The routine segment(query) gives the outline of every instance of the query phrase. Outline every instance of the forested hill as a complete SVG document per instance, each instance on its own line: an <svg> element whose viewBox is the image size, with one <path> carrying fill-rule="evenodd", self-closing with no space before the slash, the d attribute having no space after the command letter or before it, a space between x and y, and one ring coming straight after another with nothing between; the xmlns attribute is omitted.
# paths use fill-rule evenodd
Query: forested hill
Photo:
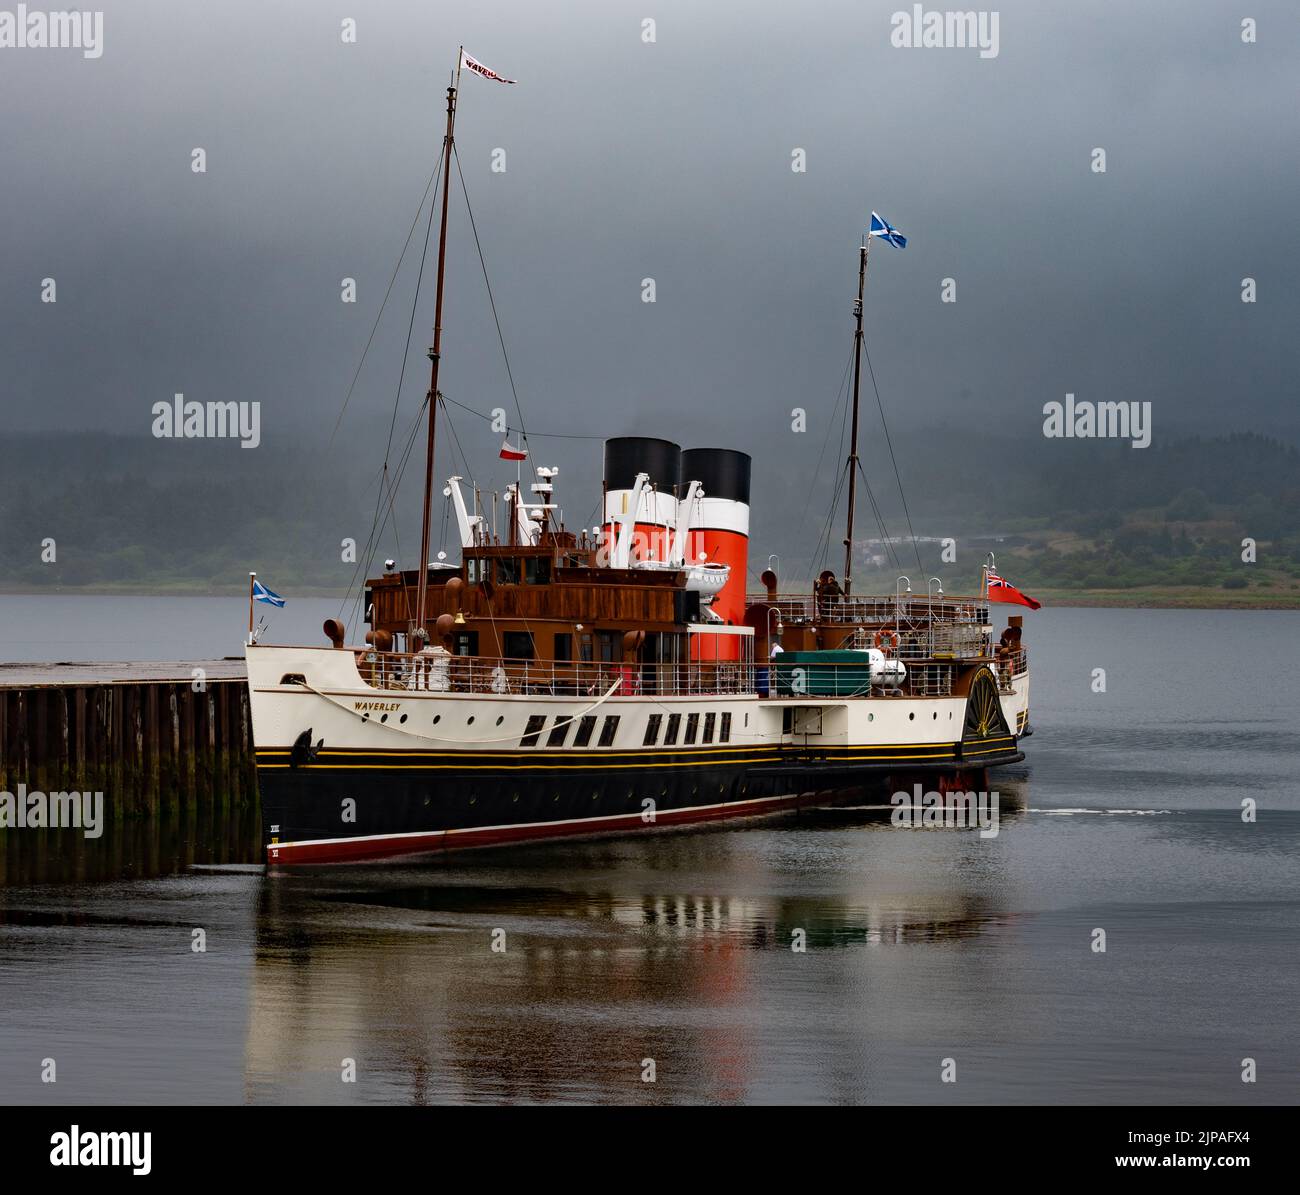
<svg viewBox="0 0 1300 1195"><path fill-rule="evenodd" d="M252 568L286 590L346 590L356 571L344 541L354 538L362 560L380 502L378 462L337 444L328 454L318 445L267 442L251 451L232 443L170 441L85 434L0 436L0 463L7 482L0 491L0 586L11 591L69 587L117 587L161 592L173 589L239 592ZM1186 439L1135 450L1125 443L981 439L933 431L894 443L917 536L1006 539L1026 583L1087 587L1096 584L1220 583L1239 559L1242 537L1256 538L1268 567L1300 568L1300 455L1292 444L1251 434ZM771 552L781 556L783 577L794 583L825 563L837 569L842 559L843 495L828 522L839 466L792 460L774 450L755 454L751 553L755 575ZM563 463L557 493L572 526L590 525L599 503L599 446L583 445L582 456ZM883 523L892 536L908 530L885 447L867 436L863 446L864 469ZM390 525L371 556L413 560L418 551L418 493L414 467L395 500L398 535ZM869 497L861 493L857 527L860 541L881 536ZM456 539L438 500L434 541L455 559ZM979 560L969 551L957 571L974 575ZM45 540L54 539L54 562L42 561Z"/></svg>

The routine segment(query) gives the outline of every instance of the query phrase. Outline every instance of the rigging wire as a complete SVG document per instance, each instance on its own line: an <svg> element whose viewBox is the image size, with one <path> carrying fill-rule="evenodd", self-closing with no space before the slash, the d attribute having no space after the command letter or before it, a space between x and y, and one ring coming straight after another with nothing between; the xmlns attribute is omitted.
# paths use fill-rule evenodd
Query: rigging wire
<svg viewBox="0 0 1300 1195"><path fill-rule="evenodd" d="M568 439L577 440L603 440L609 437L601 435L566 433L547 433L535 431L525 434L522 428L515 428L507 426L507 432L517 429L526 440L528 434L537 438ZM476 409L442 394L441 401L445 404L449 403L479 418L489 422L493 422L493 416Z"/></svg>
<svg viewBox="0 0 1300 1195"><path fill-rule="evenodd" d="M885 415L881 398L864 335L863 340L863 349L877 401L882 425L903 507L909 532L920 571L925 573L925 567L921 560L918 543L913 529L909 511Z"/></svg>
<svg viewBox="0 0 1300 1195"><path fill-rule="evenodd" d="M442 162L441 155L438 164L430 176L395 266L365 346L331 434L326 450L331 448L356 386L367 356L372 344L397 277L430 192L440 174Z"/></svg>
<svg viewBox="0 0 1300 1195"><path fill-rule="evenodd" d="M472 231L498 336L519 422L519 430L525 447L528 440L519 399L492 290L472 208L464 178L458 153L453 142L452 148L460 180Z"/></svg>

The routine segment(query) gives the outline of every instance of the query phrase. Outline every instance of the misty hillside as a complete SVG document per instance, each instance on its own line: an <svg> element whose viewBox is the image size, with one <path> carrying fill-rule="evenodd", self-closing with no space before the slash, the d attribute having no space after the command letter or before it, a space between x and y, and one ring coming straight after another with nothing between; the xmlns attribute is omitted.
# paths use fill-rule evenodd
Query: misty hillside
<svg viewBox="0 0 1300 1195"><path fill-rule="evenodd" d="M383 440L372 446L266 443L251 452L231 443L169 442L91 434L31 434L0 438L6 481L0 500L0 584L11 591L86 586L240 591L251 568L283 590L346 590L359 568L343 559L345 538L355 539L363 568L374 525L383 526L368 555L372 567L390 554L406 563L418 554L418 460L394 499L395 521L380 493ZM938 544L922 548L923 568L970 585L993 536L1018 557L1018 576L1027 583L1080 586L1140 575L1144 584L1190 576L1202 583L1237 561L1244 535L1266 544L1269 562L1300 565L1300 458L1294 446L1255 435L1183 440L1142 450L1105 442L980 442L936 432L894 443L915 535L959 540L957 565L940 562ZM833 442L816 469L815 446L799 444L799 459L783 455L780 442L754 462L751 571L755 578L771 552L780 555L782 579L792 584L822 567L841 568L845 497L834 493L844 466L832 462ZM870 549L863 542L909 532L887 451L880 442L864 436L863 459L868 485L860 484L856 530L863 578L917 565L911 545ZM599 443L585 443L569 452L581 463L562 473L558 494L572 526L591 525L599 505ZM439 494L433 544L456 558L457 538ZM42 540L55 539L56 561L42 562ZM873 571L866 560L872 550L887 560Z"/></svg>

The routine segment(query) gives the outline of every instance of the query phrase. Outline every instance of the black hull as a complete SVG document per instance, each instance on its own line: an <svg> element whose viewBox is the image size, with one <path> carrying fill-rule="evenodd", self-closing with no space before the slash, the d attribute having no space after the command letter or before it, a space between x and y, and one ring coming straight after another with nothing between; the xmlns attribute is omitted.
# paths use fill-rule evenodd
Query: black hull
<svg viewBox="0 0 1300 1195"><path fill-rule="evenodd" d="M331 862L434 852L450 849L595 833L636 833L689 823L765 815L821 800L830 791L888 785L891 777L922 773L963 777L1024 758L1011 735L999 740L954 744L950 755L912 749L844 748L837 759L825 753L811 759L790 748L759 748L750 759L736 759L740 751L622 754L588 758L562 752L536 756L520 766L517 755L477 753L465 761L431 762L432 757L418 752L321 752L312 762L292 767L287 749L259 751L259 781L269 862L278 863Z"/></svg>

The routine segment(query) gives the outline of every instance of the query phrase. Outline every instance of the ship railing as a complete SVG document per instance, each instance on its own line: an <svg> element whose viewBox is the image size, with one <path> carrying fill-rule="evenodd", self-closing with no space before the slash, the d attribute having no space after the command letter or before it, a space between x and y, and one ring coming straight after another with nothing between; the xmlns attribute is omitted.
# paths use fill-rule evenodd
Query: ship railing
<svg viewBox="0 0 1300 1195"><path fill-rule="evenodd" d="M922 621L939 625L988 625L989 607L987 601L972 597L949 597L933 600L915 595L871 595L867 596L821 595L815 598L810 595L778 594L772 599L765 593L750 593L746 602L775 608L784 623L861 624Z"/></svg>
<svg viewBox="0 0 1300 1195"><path fill-rule="evenodd" d="M909 669L907 680L908 691L913 696L936 697L948 697L952 695L953 666L947 664L925 663Z"/></svg>
<svg viewBox="0 0 1300 1195"><path fill-rule="evenodd" d="M1022 647L998 647L995 660L1000 688L1005 692L1009 692L1015 680L1027 674L1028 670L1027 648Z"/></svg>
<svg viewBox="0 0 1300 1195"><path fill-rule="evenodd" d="M720 661L673 663L637 663L540 661L510 658L458 656L447 653L406 653L366 651L358 653L358 668L365 683L375 689L431 692L558 696L600 698L606 696L686 696L754 693L756 681L754 664L740 661Z"/></svg>
<svg viewBox="0 0 1300 1195"><path fill-rule="evenodd" d="M908 662L933 660L940 661L972 660L991 657L991 637L980 624L940 624L916 626L890 623L877 628L859 627L844 645L855 650L865 650L876 646L879 638L880 648L887 656Z"/></svg>

